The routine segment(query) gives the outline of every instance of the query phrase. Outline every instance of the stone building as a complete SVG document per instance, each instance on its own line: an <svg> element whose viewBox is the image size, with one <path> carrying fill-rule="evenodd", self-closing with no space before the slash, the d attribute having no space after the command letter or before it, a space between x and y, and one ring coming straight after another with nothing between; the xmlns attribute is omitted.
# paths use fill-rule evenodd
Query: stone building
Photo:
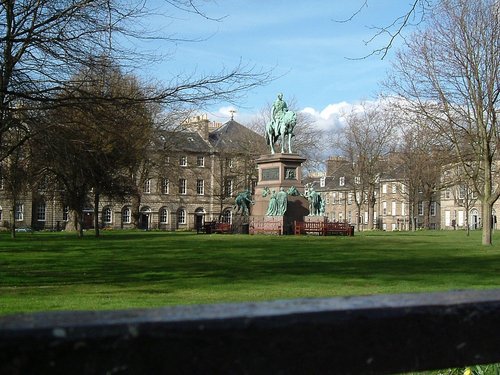
<svg viewBox="0 0 500 375"><path fill-rule="evenodd" d="M235 121L231 120L222 125L214 125L205 116L184 124L184 130L180 131L162 133L155 147L145 151L148 157L152 154L156 156L148 171L141 176L136 200L120 202L101 198L99 210L100 216L99 221L102 228L134 228L134 215L138 215L139 227L143 229L180 230L194 230L206 221L219 220L231 222L234 200L238 192L255 186L257 175L255 161L266 149L266 143L263 137ZM63 193L53 186L39 184L13 203L11 198L7 195L0 178L0 227L7 228L14 219L18 228L48 229L53 230L64 229L71 215L61 200ZM94 224L94 207L89 204L84 211L84 226L91 229Z"/></svg>
<svg viewBox="0 0 500 375"><path fill-rule="evenodd" d="M331 157L326 162L327 166L325 175L310 180L325 201L325 214L330 221L345 221L356 226L357 230L363 230L368 229L369 215L373 215L374 228L385 230L409 230L411 220L418 229L426 225L431 229L440 229L440 215L439 194L436 194L436 198L428 202L424 201L420 193L411 205L406 182L399 170L395 167L392 171L378 175L374 191L375 205L371 210L368 206L367 192L361 189L361 177L354 176L348 161L340 157Z"/></svg>

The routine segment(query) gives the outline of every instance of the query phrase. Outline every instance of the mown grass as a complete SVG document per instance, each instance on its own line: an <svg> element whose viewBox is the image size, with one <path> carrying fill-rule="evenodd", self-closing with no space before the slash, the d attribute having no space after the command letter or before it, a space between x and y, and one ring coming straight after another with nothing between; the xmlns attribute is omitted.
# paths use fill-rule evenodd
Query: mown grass
<svg viewBox="0 0 500 375"><path fill-rule="evenodd" d="M124 231L104 232L101 238L94 238L90 233L81 240L69 233L22 233L13 242L6 233L0 233L0 314L54 310L90 310L156 307L165 305L266 300L305 297L319 297L450 290L496 288L500 286L500 243L490 247L480 246L480 232L467 237L464 232L446 232L428 231L413 233L387 233L383 232L357 233L355 237L208 235L186 233Z"/></svg>
<svg viewBox="0 0 500 375"><path fill-rule="evenodd" d="M434 231L390 233L382 232L356 233L355 237L204 235L181 233L126 231L103 232L102 238L94 238L90 232L82 240L70 233L20 233L15 241L6 233L0 233L0 314L56 310L100 310L185 304L266 300L305 297L323 297L385 293L403 293L465 289L500 288L500 236L495 234L493 247L480 246L480 232L473 232L469 238L464 232L442 232ZM500 365L472 367L473 374L499 374ZM464 368L428 372L424 374L464 374Z"/></svg>

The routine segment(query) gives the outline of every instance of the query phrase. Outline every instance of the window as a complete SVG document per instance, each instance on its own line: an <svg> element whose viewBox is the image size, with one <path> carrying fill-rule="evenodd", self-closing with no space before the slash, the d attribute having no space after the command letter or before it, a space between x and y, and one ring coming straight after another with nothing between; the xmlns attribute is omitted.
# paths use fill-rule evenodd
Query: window
<svg viewBox="0 0 500 375"><path fill-rule="evenodd" d="M233 182L231 179L227 179L225 182L224 187L224 193L226 197L228 197L232 196L233 190Z"/></svg>
<svg viewBox="0 0 500 375"><path fill-rule="evenodd" d="M63 209L63 213L62 218L63 216L63 221L68 221L69 219L69 206L64 206Z"/></svg>
<svg viewBox="0 0 500 375"><path fill-rule="evenodd" d="M418 214L419 216L423 216L424 214L424 206L423 201L419 201L418 204Z"/></svg>
<svg viewBox="0 0 500 375"><path fill-rule="evenodd" d="M466 187L462 185L459 187L458 198L460 199L464 199L466 195Z"/></svg>
<svg viewBox="0 0 500 375"><path fill-rule="evenodd" d="M168 210L165 208L161 208L159 214L159 219L161 224L168 224Z"/></svg>
<svg viewBox="0 0 500 375"><path fill-rule="evenodd" d="M103 222L108 224L112 222L112 211L110 207L105 207L103 211Z"/></svg>
<svg viewBox="0 0 500 375"><path fill-rule="evenodd" d="M401 215L404 215L402 216L406 215L406 203L404 202L402 202L401 207Z"/></svg>
<svg viewBox="0 0 500 375"><path fill-rule="evenodd" d="M178 224L186 224L186 213L185 209L179 209L177 213L177 216Z"/></svg>
<svg viewBox="0 0 500 375"><path fill-rule="evenodd" d="M235 167L234 166L234 163L232 158L226 158L226 167L231 168Z"/></svg>
<svg viewBox="0 0 500 375"><path fill-rule="evenodd" d="M450 199L451 197L451 193L450 189L445 189L447 190L444 190L443 194L443 198L446 199Z"/></svg>
<svg viewBox="0 0 500 375"><path fill-rule="evenodd" d="M122 215L122 222L125 224L130 224L131 222L131 210L129 207L125 207L123 210Z"/></svg>
<svg viewBox="0 0 500 375"><path fill-rule="evenodd" d="M179 160L179 165L182 166L187 166L187 156L181 156Z"/></svg>
<svg viewBox="0 0 500 375"><path fill-rule="evenodd" d="M339 178L339 186L344 186L345 184L345 177L343 176Z"/></svg>
<svg viewBox="0 0 500 375"><path fill-rule="evenodd" d="M169 179L167 178L162 178L161 183L161 190L162 194L169 194Z"/></svg>
<svg viewBox="0 0 500 375"><path fill-rule="evenodd" d="M464 225L464 211L458 211L457 214L458 214L457 221L457 225L461 227Z"/></svg>
<svg viewBox="0 0 500 375"><path fill-rule="evenodd" d="M197 191L197 195L204 195L204 180L198 178L196 187Z"/></svg>
<svg viewBox="0 0 500 375"><path fill-rule="evenodd" d="M448 210L446 210L445 213L445 226L449 227L450 225L451 227L451 212Z"/></svg>
<svg viewBox="0 0 500 375"><path fill-rule="evenodd" d="M18 221L23 221L24 217L24 205L21 203L16 203L15 208L15 220Z"/></svg>
<svg viewBox="0 0 500 375"><path fill-rule="evenodd" d="M144 181L143 192L144 193L151 193L151 179L147 179Z"/></svg>
<svg viewBox="0 0 500 375"><path fill-rule="evenodd" d="M46 206L45 202L40 202L37 207L37 221L45 221L46 219Z"/></svg>
<svg viewBox="0 0 500 375"><path fill-rule="evenodd" d="M396 216L396 201L392 201L391 212L392 216Z"/></svg>
<svg viewBox="0 0 500 375"><path fill-rule="evenodd" d="M432 216L436 216L436 202L431 202L430 209L430 215Z"/></svg>
<svg viewBox="0 0 500 375"><path fill-rule="evenodd" d="M325 179L326 179L325 177L321 177L320 180L320 187L325 187Z"/></svg>
<svg viewBox="0 0 500 375"><path fill-rule="evenodd" d="M395 194L397 193L397 187L396 183L393 183L392 186L392 193Z"/></svg>
<svg viewBox="0 0 500 375"><path fill-rule="evenodd" d="M227 209L223 211L222 220L225 223L231 224L232 218L232 213L230 209Z"/></svg>
<svg viewBox="0 0 500 375"><path fill-rule="evenodd" d="M344 198L343 195L345 195L341 192L339 192L339 195L338 204L342 204L343 198Z"/></svg>
<svg viewBox="0 0 500 375"><path fill-rule="evenodd" d="M200 167L204 167L204 163L205 159L204 156L197 156L197 166Z"/></svg>
<svg viewBox="0 0 500 375"><path fill-rule="evenodd" d="M348 202L347 202L349 205L352 204L353 199L353 195L352 193L348 193Z"/></svg>
<svg viewBox="0 0 500 375"><path fill-rule="evenodd" d="M383 201L385 202L382 202L382 213L383 215L387 215L387 202Z"/></svg>
<svg viewBox="0 0 500 375"><path fill-rule="evenodd" d="M185 195L186 193L187 195L187 183L186 179L179 179L179 194Z"/></svg>
<svg viewBox="0 0 500 375"><path fill-rule="evenodd" d="M357 185L361 184L361 180L360 176L356 176L354 179L355 184L359 184Z"/></svg>
<svg viewBox="0 0 500 375"><path fill-rule="evenodd" d="M382 184L382 193L385 194L387 193L387 184Z"/></svg>
<svg viewBox="0 0 500 375"><path fill-rule="evenodd" d="M348 211L348 223L352 223L352 212L350 211Z"/></svg>

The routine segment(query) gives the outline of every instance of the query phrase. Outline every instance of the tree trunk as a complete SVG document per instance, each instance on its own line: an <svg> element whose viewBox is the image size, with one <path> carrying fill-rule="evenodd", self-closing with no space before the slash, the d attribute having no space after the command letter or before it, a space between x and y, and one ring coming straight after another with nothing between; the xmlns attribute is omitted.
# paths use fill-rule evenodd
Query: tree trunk
<svg viewBox="0 0 500 375"><path fill-rule="evenodd" d="M96 188L96 191L94 195L94 221L95 237L99 237L100 236L99 219L99 209L100 195L99 190L98 192Z"/></svg>
<svg viewBox="0 0 500 375"><path fill-rule="evenodd" d="M11 209L12 214L11 221L11 238L14 239L16 238L16 224L15 211L16 207L15 200L14 202Z"/></svg>
<svg viewBox="0 0 500 375"><path fill-rule="evenodd" d="M482 205L482 244L487 246L492 245L492 204L485 200L483 200Z"/></svg>
<svg viewBox="0 0 500 375"><path fill-rule="evenodd" d="M374 193L374 187L371 186L369 190L368 197L369 204L368 205L368 228L371 230L375 229L374 228L374 214L375 210L376 200Z"/></svg>
<svg viewBox="0 0 500 375"><path fill-rule="evenodd" d="M141 198L139 194L133 194L131 198L131 209L132 219L133 225L135 229L139 228L140 212L139 213L140 207Z"/></svg>
<svg viewBox="0 0 500 375"><path fill-rule="evenodd" d="M77 226L78 228L78 236L79 238L83 238L84 232L83 225L84 227L84 222L83 215L84 217L83 211L78 211L80 212L77 212L76 218L78 222Z"/></svg>

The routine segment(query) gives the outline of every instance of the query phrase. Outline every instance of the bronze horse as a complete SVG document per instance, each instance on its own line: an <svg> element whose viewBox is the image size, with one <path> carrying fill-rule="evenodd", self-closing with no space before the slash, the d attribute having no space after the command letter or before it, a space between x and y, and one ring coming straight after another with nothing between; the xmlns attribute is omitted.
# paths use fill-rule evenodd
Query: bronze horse
<svg viewBox="0 0 500 375"><path fill-rule="evenodd" d="M294 135L293 131L295 127L297 120L296 113L292 111L286 111L281 118L277 123L269 122L266 126L266 138L267 144L271 146L271 153L274 154L275 152L274 145L279 139L281 144L281 153L286 153L284 152L292 153L291 143L291 139Z"/></svg>

